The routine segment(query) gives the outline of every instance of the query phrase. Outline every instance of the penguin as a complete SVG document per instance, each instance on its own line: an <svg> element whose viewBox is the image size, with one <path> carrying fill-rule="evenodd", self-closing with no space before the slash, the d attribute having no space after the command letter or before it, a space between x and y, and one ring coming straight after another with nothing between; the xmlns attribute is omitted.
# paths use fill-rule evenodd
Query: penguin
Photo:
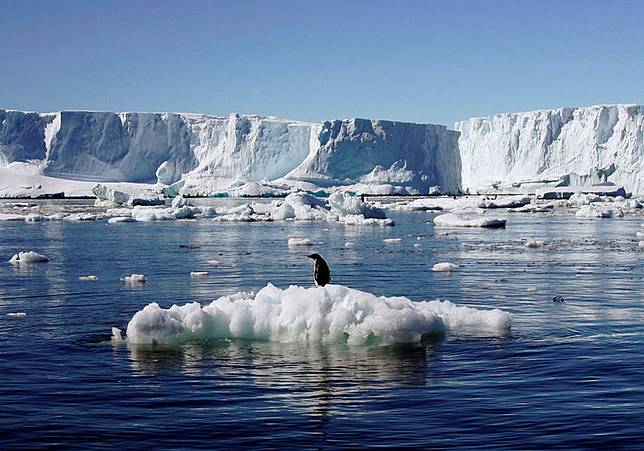
<svg viewBox="0 0 644 451"><path fill-rule="evenodd" d="M315 253L307 256L314 260L314 279L316 286L320 286L323 287L330 282L330 271L328 266L324 259L319 255L319 254Z"/></svg>

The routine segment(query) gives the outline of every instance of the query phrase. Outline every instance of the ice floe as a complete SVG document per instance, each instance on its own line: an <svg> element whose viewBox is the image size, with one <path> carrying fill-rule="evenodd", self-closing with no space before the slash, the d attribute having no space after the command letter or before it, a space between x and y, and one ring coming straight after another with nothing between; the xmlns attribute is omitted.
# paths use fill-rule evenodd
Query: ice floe
<svg viewBox="0 0 644 451"><path fill-rule="evenodd" d="M134 273L129 276L126 276L120 280L124 281L125 283L136 284L144 283L148 280L147 279L143 274L134 274Z"/></svg>
<svg viewBox="0 0 644 451"><path fill-rule="evenodd" d="M531 198L528 196L510 196L508 197L500 197L496 199L485 199L478 204L479 208L493 209L494 208L517 208L522 207L531 203Z"/></svg>
<svg viewBox="0 0 644 451"><path fill-rule="evenodd" d="M442 263L437 263L432 266L432 271L437 272L448 272L457 270L461 267L460 266L456 264L448 262L440 262Z"/></svg>
<svg viewBox="0 0 644 451"><path fill-rule="evenodd" d="M437 216L433 219L434 225L441 227L472 227L495 228L501 228L506 226L506 219L503 219L472 214L464 215L452 213L448 213Z"/></svg>
<svg viewBox="0 0 644 451"><path fill-rule="evenodd" d="M10 312L6 314L6 316L13 317L22 318L20 317L25 317L28 315L24 312Z"/></svg>
<svg viewBox="0 0 644 451"><path fill-rule="evenodd" d="M511 326L511 314L497 309L487 310L458 306L448 301L430 301L416 302L404 297L384 297L338 285L313 288L292 286L284 290L269 284L256 293L241 293L221 297L204 307L196 302L164 309L156 303L151 303L135 314L127 325L126 340L132 344L177 344L193 341L240 338L288 342L308 342L345 343L353 345L419 342L428 336L442 335L446 332L496 336L507 334ZM113 331L114 339L119 340L120 334Z"/></svg>
<svg viewBox="0 0 644 451"><path fill-rule="evenodd" d="M575 216L583 218L604 218L623 217L624 213L620 209L615 209L607 208L603 206L584 205L576 212Z"/></svg>
<svg viewBox="0 0 644 451"><path fill-rule="evenodd" d="M35 263L46 262L50 259L44 255L38 253L34 251L28 251L26 252L20 252L14 255L9 261L9 263L14 264L30 264Z"/></svg>
<svg viewBox="0 0 644 451"><path fill-rule="evenodd" d="M199 277L205 277L209 275L209 272L205 271L193 271L191 272L190 273L190 277L196 278Z"/></svg>
<svg viewBox="0 0 644 451"><path fill-rule="evenodd" d="M78 279L81 281L95 281L99 278L95 275L87 275L85 276L80 276Z"/></svg>
<svg viewBox="0 0 644 451"><path fill-rule="evenodd" d="M302 246L311 246L314 244L312 240L305 238L301 238L293 237L288 239L288 245L289 247Z"/></svg>

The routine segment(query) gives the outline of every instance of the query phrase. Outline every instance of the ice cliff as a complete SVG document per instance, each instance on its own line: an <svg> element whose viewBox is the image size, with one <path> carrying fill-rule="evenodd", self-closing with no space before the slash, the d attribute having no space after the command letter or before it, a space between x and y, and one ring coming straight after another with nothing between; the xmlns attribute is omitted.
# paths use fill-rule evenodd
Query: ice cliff
<svg viewBox="0 0 644 451"><path fill-rule="evenodd" d="M475 118L456 123L455 128L462 133L459 139L462 165L462 187L475 192L477 188L489 186L512 185L516 188L526 185L561 181L565 184L588 184L607 180L625 186L626 190L636 193L644 193L644 106L634 105L599 105L583 108L566 108L519 113L502 114L481 118Z"/></svg>
<svg viewBox="0 0 644 451"><path fill-rule="evenodd" d="M313 193L322 188L342 186L351 191L382 194L435 192L437 186L444 192L490 190L494 189L533 192L545 185L585 185L607 180L623 186L631 192L644 194L644 107L636 105L599 105L585 108L569 108L503 114L457 122L455 132L443 126L368 119L351 119L312 123L260 116L232 114L226 117L180 113L123 113L66 111L55 113L32 113L0 110L0 196L36 195L45 191L91 193L90 182L161 183L170 194L205 195L224 193L231 195L286 195L296 187ZM85 182L76 191L69 189L69 180Z"/></svg>
<svg viewBox="0 0 644 451"><path fill-rule="evenodd" d="M389 184L408 188L410 192L427 192L430 186L440 185L444 191L457 190L460 184L460 159L457 145L458 133L443 126L360 119L338 120L321 124L293 121L272 117L246 116L235 114L223 117L196 114L154 113L123 113L68 111L53 113L31 113L0 110L0 168L27 161L38 167L44 176L85 181L153 183L172 185L186 194L207 195L223 190L233 189L246 182L274 181L279 179L281 183L311 183L321 186L361 184Z"/></svg>

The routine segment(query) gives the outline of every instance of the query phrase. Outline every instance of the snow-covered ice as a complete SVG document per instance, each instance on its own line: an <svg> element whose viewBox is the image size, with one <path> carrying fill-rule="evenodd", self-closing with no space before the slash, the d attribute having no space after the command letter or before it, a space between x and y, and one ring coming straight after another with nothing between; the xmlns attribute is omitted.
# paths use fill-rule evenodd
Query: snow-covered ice
<svg viewBox="0 0 644 451"><path fill-rule="evenodd" d="M497 309L485 310L456 305L448 301L431 301L415 302L403 297L378 297L372 294L339 285L311 288L292 286L284 290L269 284L256 293L241 293L221 297L204 307L196 302L164 309L152 302L134 315L127 325L126 339L129 344L178 344L198 340L239 338L289 342L304 342L345 343L353 345L419 342L428 336L450 333L473 333L479 335L506 335L511 328L511 314Z"/></svg>
<svg viewBox="0 0 644 451"><path fill-rule="evenodd" d="M125 277L121 279L126 283L137 284L141 283L145 283L148 279L142 274L134 274L134 273L129 276L125 276Z"/></svg>
<svg viewBox="0 0 644 451"><path fill-rule="evenodd" d="M288 239L288 245L289 247L302 246L311 246L314 244L312 240L305 238L304 238L293 237Z"/></svg>
<svg viewBox="0 0 644 451"><path fill-rule="evenodd" d="M437 272L448 272L457 270L461 267L460 266L456 264L448 262L440 262L442 263L437 263L432 266L432 271Z"/></svg>
<svg viewBox="0 0 644 451"><path fill-rule="evenodd" d="M79 280L82 281L95 281L99 278L95 275L87 275L85 276L79 276Z"/></svg>
<svg viewBox="0 0 644 451"><path fill-rule="evenodd" d="M587 218L604 218L623 217L623 212L618 209L605 208L604 206L584 205L575 213L576 217Z"/></svg>
<svg viewBox="0 0 644 451"><path fill-rule="evenodd" d="M437 216L433 219L434 225L441 227L472 227L495 228L500 228L505 227L506 223L505 219L484 216L482 215L459 215L452 213L448 213Z"/></svg>
<svg viewBox="0 0 644 451"><path fill-rule="evenodd" d="M34 251L28 251L26 252L20 252L14 255L9 261L9 263L14 264L30 264L35 263L46 262L50 259L44 255L38 253Z"/></svg>

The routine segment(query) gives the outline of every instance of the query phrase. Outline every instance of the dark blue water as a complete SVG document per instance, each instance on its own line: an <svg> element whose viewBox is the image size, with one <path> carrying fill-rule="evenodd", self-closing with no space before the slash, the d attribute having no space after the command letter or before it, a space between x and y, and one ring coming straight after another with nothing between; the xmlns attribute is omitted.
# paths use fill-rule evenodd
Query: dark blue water
<svg viewBox="0 0 644 451"><path fill-rule="evenodd" d="M208 220L107 225L105 221L89 222L0 223L0 260L6 261L17 251L35 250L52 258L48 263L22 268L0 263L0 449L33 447L208 448L316 448L377 447L523 449L608 447L640 450L644 445L644 293L642 253L635 238L643 216L598 220L579 220L570 215L513 214L505 230L434 230L429 212L395 213L396 227L361 227L324 223L219 223ZM286 240L294 235L325 243L315 248L330 262L334 282L381 295L403 295L416 300L440 298L475 307L495 307L513 312L512 334L501 338L450 335L423 345L376 346L316 345L237 341L177 346L173 348L113 346L107 339L113 325L123 329L134 313L154 300L164 307L194 301L206 303L219 296L243 290L258 290L270 282L281 287L312 284L309 248L288 248ZM143 273L150 279L141 287L126 286L118 278L132 273ZM432 264L443 261L463 265L454 273L433 273ZM547 241L543 248L526 249L523 245L527 238ZM207 278L189 278L189 271L210 271ZM82 282L78 276L96 273L98 281ZM384 244L382 239L400 237L401 244ZM23 318L5 316L10 312L26 312ZM565 303L551 302L554 295L564 296Z"/></svg>

